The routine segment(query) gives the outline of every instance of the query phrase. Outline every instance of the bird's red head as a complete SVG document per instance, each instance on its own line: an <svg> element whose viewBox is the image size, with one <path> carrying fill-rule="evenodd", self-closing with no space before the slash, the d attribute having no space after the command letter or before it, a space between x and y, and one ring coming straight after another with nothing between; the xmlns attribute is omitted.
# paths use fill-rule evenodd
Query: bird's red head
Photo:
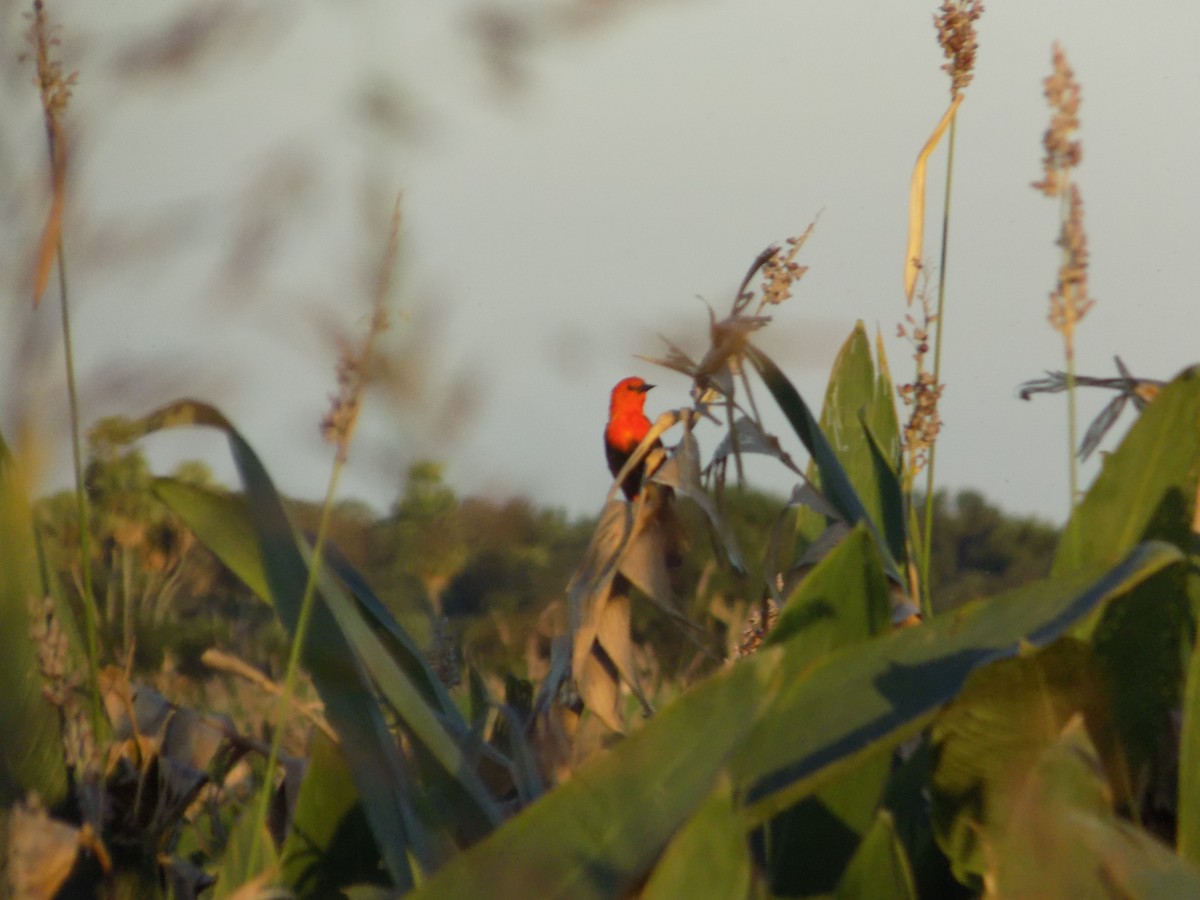
<svg viewBox="0 0 1200 900"><path fill-rule="evenodd" d="M610 417L629 413L641 414L644 407L645 394L655 386L648 384L640 377L634 376L622 379L612 390L610 405Z"/></svg>

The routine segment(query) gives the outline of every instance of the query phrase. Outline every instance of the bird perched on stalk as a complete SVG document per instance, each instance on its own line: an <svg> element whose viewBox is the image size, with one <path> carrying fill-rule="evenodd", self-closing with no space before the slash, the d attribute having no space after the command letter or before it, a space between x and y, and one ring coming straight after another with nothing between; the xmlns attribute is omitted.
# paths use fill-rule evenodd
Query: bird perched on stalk
<svg viewBox="0 0 1200 900"><path fill-rule="evenodd" d="M645 394L655 386L635 376L622 379L612 390L609 411L609 416L604 435L605 447L608 465L615 479L635 450L651 429L651 423L644 413ZM646 455L623 480L621 487L627 499L633 501L641 490L644 480L653 474L653 468L647 473L647 462L662 446L661 441L656 440Z"/></svg>

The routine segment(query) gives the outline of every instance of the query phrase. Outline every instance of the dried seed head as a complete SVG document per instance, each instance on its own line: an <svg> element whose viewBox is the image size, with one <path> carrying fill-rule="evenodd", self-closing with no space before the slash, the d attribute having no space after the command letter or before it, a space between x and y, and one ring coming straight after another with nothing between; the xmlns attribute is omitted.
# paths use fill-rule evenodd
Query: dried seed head
<svg viewBox="0 0 1200 900"><path fill-rule="evenodd" d="M1053 48L1053 73L1044 80L1046 98L1053 112L1051 123L1044 136L1043 180L1032 185L1048 196L1063 196L1068 190L1070 170L1078 166L1082 157L1081 142L1073 137L1079 128L1080 87L1061 47L1056 43Z"/></svg>
<svg viewBox="0 0 1200 900"><path fill-rule="evenodd" d="M948 62L941 67L951 76L951 97L955 97L968 86L973 77L978 41L974 24L985 10L981 0L962 0L955 2L946 1L940 8L934 20L938 41Z"/></svg>
<svg viewBox="0 0 1200 900"><path fill-rule="evenodd" d="M339 461L344 462L347 457L349 444L356 426L363 398L373 367L374 348L379 335L388 328L387 300L399 245L401 214L400 197L396 198L388 241L377 279L370 323L365 336L357 347L347 340L341 340L336 371L338 390L331 398L330 409L321 420L320 427L323 438L336 446Z"/></svg>

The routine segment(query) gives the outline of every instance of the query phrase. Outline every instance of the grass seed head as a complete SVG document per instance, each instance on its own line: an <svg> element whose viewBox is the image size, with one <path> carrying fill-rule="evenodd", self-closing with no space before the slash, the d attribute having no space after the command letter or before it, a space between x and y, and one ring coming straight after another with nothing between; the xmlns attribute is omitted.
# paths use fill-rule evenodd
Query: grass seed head
<svg viewBox="0 0 1200 900"><path fill-rule="evenodd" d="M978 40L974 24L985 10L981 0L961 0L954 2L946 1L940 8L934 20L938 41L948 62L941 67L951 76L951 97L956 97L967 87L973 78L976 54L978 49Z"/></svg>

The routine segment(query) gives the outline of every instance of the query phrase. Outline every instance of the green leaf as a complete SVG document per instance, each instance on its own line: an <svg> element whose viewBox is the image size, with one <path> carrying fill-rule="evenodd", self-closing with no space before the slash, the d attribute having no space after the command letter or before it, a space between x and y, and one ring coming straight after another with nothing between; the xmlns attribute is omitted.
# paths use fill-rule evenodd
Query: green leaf
<svg viewBox="0 0 1200 900"><path fill-rule="evenodd" d="M183 520L201 542L261 599L270 604L272 599L261 551L244 497L169 478L156 478L151 486L155 496Z"/></svg>
<svg viewBox="0 0 1200 900"><path fill-rule="evenodd" d="M380 870L380 859L349 770L339 749L319 730L314 730L309 752L308 764L296 804L292 824L280 853L283 881L300 898L318 898L335 896L340 888L359 882L378 881L387 875Z"/></svg>
<svg viewBox="0 0 1200 900"><path fill-rule="evenodd" d="M1052 570L1057 573L1092 564L1111 564L1142 540L1161 539L1188 547L1200 459L1200 371L1200 367L1188 369L1175 378L1143 412L1117 449L1105 458L1103 468L1065 527Z"/></svg>
<svg viewBox="0 0 1200 900"><path fill-rule="evenodd" d="M337 732L371 828L393 881L401 889L412 886L409 853L425 870L432 870L446 852L415 811L412 777L373 693L373 680L419 745L442 765L460 790L455 793L473 798L478 816L471 824L484 831L499 818L486 793L466 764L458 745L392 657L354 602L343 591L324 567L318 574L319 600L313 608L309 634L300 655L325 705L327 719ZM300 539L264 466L237 430L212 406L192 401L180 401L127 425L129 439L174 426L205 425L221 429L226 435L244 487L248 511L275 610L288 630L294 633L308 576L307 547Z"/></svg>
<svg viewBox="0 0 1200 900"><path fill-rule="evenodd" d="M798 662L804 659L815 662L831 652L887 630L890 620L888 585L878 552L865 524L860 523L800 580L784 604L774 627L766 636L767 645L789 642L789 656Z"/></svg>
<svg viewBox="0 0 1200 900"><path fill-rule="evenodd" d="M0 732L9 737L0 741L0 806L7 807L30 791L36 791L48 807L65 799L68 787L58 712L42 695L43 682L37 648L31 639L32 607L41 608L44 590L40 580L31 509L28 500L27 470L13 457L0 452ZM75 664L82 666L84 661L76 658Z"/></svg>
<svg viewBox="0 0 1200 900"><path fill-rule="evenodd" d="M833 447L813 416L807 405L791 383L772 361L752 345L747 351L747 357L756 369L812 458L818 472L820 488L825 497L847 524L852 525L864 520L881 551L887 573L900 583L901 578L898 566L875 521L870 514ZM875 469L867 439L863 434L863 446L873 478ZM862 435L855 410L855 431Z"/></svg>
<svg viewBox="0 0 1200 900"><path fill-rule="evenodd" d="M468 788L446 787L456 798L468 820L462 823L464 833L479 837L498 819L482 785L475 782L464 762L459 741L466 736L467 727L444 687L428 668L423 655L353 568L333 550L327 553L327 565L354 591L357 609L327 572L321 571L321 594L382 693L430 754L456 780L470 780ZM156 484L156 492L196 533L200 540L253 588L266 590L266 573L248 506L237 498L165 479Z"/></svg>
<svg viewBox="0 0 1200 900"><path fill-rule="evenodd" d="M861 522L799 582L767 637L767 646L786 642L790 666L801 672L836 650L859 643L888 630L890 623L888 586L874 542ZM833 889L859 842L874 819L892 763L888 754L879 754L768 822L764 837L767 875L772 892L786 896L826 893Z"/></svg>
<svg viewBox="0 0 1200 900"><path fill-rule="evenodd" d="M712 794L725 761L756 715L771 672L766 666L738 665L700 684L665 709L610 752L599 757L438 872L415 893L418 898L538 897L583 900L622 897L647 873L677 829L691 817Z"/></svg>
<svg viewBox="0 0 1200 900"><path fill-rule="evenodd" d="M1200 897L1200 872L1142 830L1118 818L1112 810L1112 798L1102 765L1079 718L1068 724L1060 737L1045 749L1015 795L1007 827L992 848L989 870L990 894L997 896L1031 896L1076 900L1081 897Z"/></svg>
<svg viewBox="0 0 1200 900"><path fill-rule="evenodd" d="M1057 741L1067 723L1081 713L1094 733L1104 736L1108 730L1105 696L1097 667L1087 644L1064 638L1038 652L993 663L973 671L960 695L936 718L931 736L936 764L931 782L934 831L958 879L965 883L989 869L989 854L1006 828L1008 814L1029 770L1036 765L1044 750Z"/></svg>
<svg viewBox="0 0 1200 900"><path fill-rule="evenodd" d="M626 739L437 872L415 895L432 898L515 896L602 898L623 896L644 877L678 828L690 819L712 793L723 771L729 772L736 796L751 804L743 825L747 830L915 732L955 695L974 666L1015 654L1022 642L1045 645L1088 613L1162 568L1180 562L1181 553L1167 544L1141 546L1115 569L1054 579L940 616L924 625L881 636L830 655L804 676L806 662L788 658L788 642L768 647L690 689Z"/></svg>
<svg viewBox="0 0 1200 900"><path fill-rule="evenodd" d="M644 900L673 900L690 897L738 898L748 896L751 884L752 867L741 817L737 811L728 778L720 778L712 794L671 840L640 896Z"/></svg>
<svg viewBox="0 0 1200 900"><path fill-rule="evenodd" d="M876 524L884 523L901 509L897 472L900 458L899 427L890 377L883 357L877 372L863 323L859 321L843 345L832 368L821 413L820 427L858 495L869 518ZM903 543L888 546L894 558L902 559Z"/></svg>
<svg viewBox="0 0 1200 900"><path fill-rule="evenodd" d="M941 706L954 697L971 671L982 664L1015 655L1022 644L1047 645L1089 612L1126 593L1151 575L1183 559L1177 547L1152 541L1137 548L1116 567L1050 578L934 617L923 626L901 630L828 656L805 677L783 656L777 675L781 685L732 762L736 785L745 785L751 819L761 822L805 796L880 747L893 746L923 728Z"/></svg>
<svg viewBox="0 0 1200 900"><path fill-rule="evenodd" d="M253 884L264 888L279 876L279 862L276 850L265 823L259 822L253 808L247 808L239 817L229 835L217 873L217 879L212 892L213 897L230 897L240 888L252 897L253 891L245 891L246 885Z"/></svg>
<svg viewBox="0 0 1200 900"><path fill-rule="evenodd" d="M880 810L871 827L857 849L838 886L836 896L840 900L853 900L860 897L869 900L916 900L917 896L913 875L905 849L897 834L895 822L889 810Z"/></svg>
<svg viewBox="0 0 1200 900"><path fill-rule="evenodd" d="M1190 549L1200 455L1200 368L1191 368L1177 376L1142 413L1118 448L1106 457L1103 468L1065 528L1052 570L1063 573L1075 566L1108 563L1142 540L1159 539ZM1136 782L1151 778L1175 736L1171 718L1181 702L1187 654L1195 627L1186 577L1181 570L1165 573L1088 623L1096 654L1113 688L1114 719L1124 745L1131 779Z"/></svg>

